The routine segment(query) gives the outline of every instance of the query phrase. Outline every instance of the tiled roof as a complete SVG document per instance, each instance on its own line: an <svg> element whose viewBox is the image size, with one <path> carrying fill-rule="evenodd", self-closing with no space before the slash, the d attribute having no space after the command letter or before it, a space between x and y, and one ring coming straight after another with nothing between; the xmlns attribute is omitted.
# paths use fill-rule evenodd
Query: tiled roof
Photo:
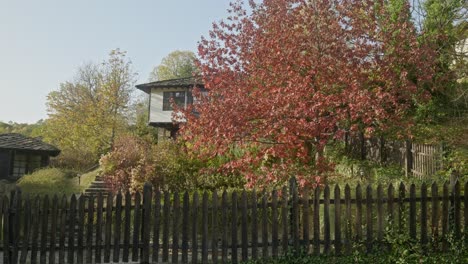
<svg viewBox="0 0 468 264"><path fill-rule="evenodd" d="M136 85L136 89L137 88L147 93L149 93L152 87L153 88L177 88L181 87L181 88L197 86L199 87L203 87L203 83L200 78L192 77L186 77L188 78L183 78L166 80L147 83Z"/></svg>
<svg viewBox="0 0 468 264"><path fill-rule="evenodd" d="M23 135L15 133L8 133L4 134L0 134L0 149L17 150L35 151L42 152L47 152L53 156L57 156L60 152L60 150L54 146L43 142L41 139L37 138L27 137Z"/></svg>

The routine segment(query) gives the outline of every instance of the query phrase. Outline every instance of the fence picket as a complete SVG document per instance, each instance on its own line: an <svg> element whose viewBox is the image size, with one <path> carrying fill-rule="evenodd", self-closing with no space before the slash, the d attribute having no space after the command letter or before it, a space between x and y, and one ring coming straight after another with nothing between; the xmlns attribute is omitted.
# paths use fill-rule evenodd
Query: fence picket
<svg viewBox="0 0 468 264"><path fill-rule="evenodd" d="M291 233L292 237L291 237L293 244L293 248L295 252L299 252L299 243L300 245L299 238L299 211L298 194L298 190L296 180L294 177L290 179L291 192L290 194L292 198L291 205Z"/></svg>
<svg viewBox="0 0 468 264"><path fill-rule="evenodd" d="M222 249L221 260L222 263L227 263L228 261L228 209L227 192L228 191L224 190L222 196L222 213L221 217L222 221L222 241L221 245Z"/></svg>
<svg viewBox="0 0 468 264"><path fill-rule="evenodd" d="M409 228L410 238L414 240L412 241L416 241L416 188L414 183L410 185L410 202Z"/></svg>
<svg viewBox="0 0 468 264"><path fill-rule="evenodd" d="M317 185L317 186L314 191L314 199L313 220L313 236L314 241L313 242L314 244L313 251L315 255L319 255L320 253L320 212L319 214L320 206L320 186Z"/></svg>
<svg viewBox="0 0 468 264"><path fill-rule="evenodd" d="M278 194L276 190L273 190L272 193L272 236L271 234L272 240L272 256L274 257L278 257L279 239L278 216ZM267 231L265 233L265 242L263 243L267 244L268 242L268 235ZM266 194L264 197L264 201L265 205L264 208L266 208ZM265 230L268 230L267 229L267 225L264 226ZM266 215L266 210L264 210L265 212L265 217Z"/></svg>
<svg viewBox="0 0 468 264"><path fill-rule="evenodd" d="M373 201L372 188L370 184L369 184L366 189L366 232L367 242L366 244L367 252L372 252L373 244Z"/></svg>
<svg viewBox="0 0 468 264"><path fill-rule="evenodd" d="M283 187L281 195L282 195L282 201L281 205L282 211L281 209L282 233L282 253L285 254L288 250L288 205L287 186Z"/></svg>
<svg viewBox="0 0 468 264"><path fill-rule="evenodd" d="M11 234L10 243L11 241L13 247L12 250L12 259L11 259L13 263L17 263L18 259L19 250L20 236L20 220L22 208L22 196L21 189L17 187L16 190L12 191L15 194L10 202L12 203L11 209L12 208L11 212L12 214L10 217L11 221L10 223L14 223L16 224L11 226Z"/></svg>
<svg viewBox="0 0 468 264"><path fill-rule="evenodd" d="M87 227L86 248L86 263L92 263L92 259L93 241L93 232L94 212L94 196L91 194L88 199L88 212Z"/></svg>
<svg viewBox="0 0 468 264"><path fill-rule="evenodd" d="M163 223L162 252L162 261L164 262L168 262L169 258L169 235L170 213L170 196L169 192L165 191L164 194L163 217L162 215ZM135 238L133 242L135 244L136 243ZM134 238L135 234L134 232ZM136 209L136 204L135 207Z"/></svg>
<svg viewBox="0 0 468 264"><path fill-rule="evenodd" d="M404 232L405 220L406 219L404 215L405 213L405 207L404 203L405 195L405 186L403 182L401 182L400 185L399 190L398 209L399 219L398 224L399 228L399 232Z"/></svg>
<svg viewBox="0 0 468 264"><path fill-rule="evenodd" d="M142 263L149 263L150 257L150 241L151 219L151 214L152 192L152 184L146 183L143 190L143 208L141 234L143 243L142 254Z"/></svg>
<svg viewBox="0 0 468 264"><path fill-rule="evenodd" d="M427 215L427 187L425 183L422 183L421 188L421 224L420 228L421 238L420 240L423 250L426 251L426 245L428 241L427 232L427 220L428 222Z"/></svg>
<svg viewBox="0 0 468 264"><path fill-rule="evenodd" d="M80 195L79 199L78 200L78 220L77 224L78 228L77 233L78 237L77 244L77 262L78 264L83 263L84 259L83 258L83 243L84 239L83 237L84 227L84 223L85 215L84 217L85 211L84 213L85 204L85 200L83 195Z"/></svg>
<svg viewBox="0 0 468 264"><path fill-rule="evenodd" d="M192 263L198 263L198 238L197 240L198 233L197 228L198 230L198 192L194 192L193 196L192 213L192 259Z"/></svg>
<svg viewBox="0 0 468 264"><path fill-rule="evenodd" d="M329 256L330 252L331 241L330 232L331 232L330 227L330 215L329 211L330 203L330 189L328 184L327 184L324 189L324 254Z"/></svg>
<svg viewBox="0 0 468 264"><path fill-rule="evenodd" d="M208 262L208 194L206 191L203 193L202 204L202 254L202 263L205 264Z"/></svg>
<svg viewBox="0 0 468 264"><path fill-rule="evenodd" d="M95 239L96 239L95 243L96 247L94 250L95 250L95 262L97 263L101 263L101 253L102 239L103 209L103 196L102 192L100 192L97 197L96 219L96 234Z"/></svg>
<svg viewBox="0 0 468 264"><path fill-rule="evenodd" d="M351 189L349 185L350 184L346 184L345 189L345 208L346 206L345 213L346 217L345 224L345 250L346 254L350 254L351 253L352 235L352 221L351 200Z"/></svg>
<svg viewBox="0 0 468 264"><path fill-rule="evenodd" d="M448 182L445 182L443 186L442 210L442 249L445 253L448 249L448 243L446 237L447 239L449 224L449 187Z"/></svg>
<svg viewBox="0 0 468 264"><path fill-rule="evenodd" d="M46 263L47 251L47 247L48 225L48 217L49 203L49 199L48 195L45 195L43 202L43 204L41 214L41 231L40 258L40 262L41 264L45 264ZM16 263L15 258L16 260L16 252L14 252L13 258L13 262Z"/></svg>
<svg viewBox="0 0 468 264"><path fill-rule="evenodd" d="M55 264L56 256L55 257L56 246L57 226L57 221L59 217L58 212L58 199L57 195L54 195L52 200L51 221L51 228L50 243L49 260L49 264ZM28 240L26 240L26 244L28 244Z"/></svg>
<svg viewBox="0 0 468 264"><path fill-rule="evenodd" d="M303 224L303 245L305 253L308 254L309 252L310 243L309 226L309 219L310 209L309 204L310 192L308 187L307 186L304 190L302 197L303 211L303 216L302 220Z"/></svg>
<svg viewBox="0 0 468 264"><path fill-rule="evenodd" d="M120 241L122 229L121 226L122 216L121 218L122 210L122 195L121 191L119 191L116 197L116 201L114 228L114 240L113 257L113 261L117 263L120 259ZM135 207L135 216L137 213L137 211ZM137 224L137 221L135 221L135 224Z"/></svg>
<svg viewBox="0 0 468 264"><path fill-rule="evenodd" d="M129 261L130 241L130 233L131 217L131 213L132 199L131 194L127 191L125 195L124 217L124 226L123 253L122 260L123 262L127 262Z"/></svg>
<svg viewBox="0 0 468 264"><path fill-rule="evenodd" d="M237 226L237 210L238 212L237 203L237 193L235 190L232 194L232 202L231 200L232 205L232 209L231 216L232 214L231 221L231 262L234 263L238 263L238 254L237 250L238 244L237 237L238 233Z"/></svg>
<svg viewBox="0 0 468 264"><path fill-rule="evenodd" d="M461 236L461 221L460 212L461 208L460 199L460 184L458 180L457 180L453 188L453 195L452 193L453 200L453 209L454 223L453 228L454 226L454 231L455 239L459 239Z"/></svg>
<svg viewBox="0 0 468 264"><path fill-rule="evenodd" d="M25 200L24 208L23 231L23 240L20 259L20 263L26 263L26 259L28 254L28 249L31 232L31 203L29 195L28 195ZM3 249L4 253L5 255L5 249L4 251Z"/></svg>
<svg viewBox="0 0 468 264"><path fill-rule="evenodd" d="M216 264L218 261L218 198L216 190L212 192L212 216L211 220L212 226L212 262ZM253 215L254 219L253 219L256 223L256 215Z"/></svg>
<svg viewBox="0 0 468 264"><path fill-rule="evenodd" d="M359 183L356 187L356 220L355 224L356 234L356 241L361 241L363 237L362 234L362 190L360 185Z"/></svg>
<svg viewBox="0 0 468 264"><path fill-rule="evenodd" d="M68 204L67 202L68 200L65 194L62 197L61 201L60 220L60 229L59 250L59 256L58 260L59 264L64 264L65 262L65 248L66 232L67 212L68 208ZM97 262L95 263L99 263L101 261Z"/></svg>
<svg viewBox="0 0 468 264"><path fill-rule="evenodd" d="M252 195L252 223L251 230L252 238L251 236L252 242L252 259L257 259L258 253L258 248L257 250L258 244L258 234L257 215L257 196L256 191L254 188Z"/></svg>
<svg viewBox="0 0 468 264"><path fill-rule="evenodd" d="M10 225L9 220L10 215L9 210L9 199L5 196L3 199L3 204L2 208L3 214L3 263L10 263L10 242L9 235L10 231L9 229ZM36 259L32 257L35 255L32 255L31 259L31 263L33 263L32 261Z"/></svg>
<svg viewBox="0 0 468 264"><path fill-rule="evenodd" d="M172 242L172 263L178 263L179 247L179 231L180 211L180 199L179 194L177 191L174 193L173 200L173 217L172 221L173 225Z"/></svg>
<svg viewBox="0 0 468 264"><path fill-rule="evenodd" d="M438 187L435 182L431 185L431 209L432 213L431 220L431 232L433 245L432 246L433 250L437 250L438 248L438 244L439 238L438 233L439 223L439 216L438 218L439 212Z"/></svg>
<svg viewBox="0 0 468 264"><path fill-rule="evenodd" d="M188 245L189 219L189 212L190 208L189 199L189 194L187 190L184 194L183 201L183 209L182 238L182 263L188 263Z"/></svg>
<svg viewBox="0 0 468 264"><path fill-rule="evenodd" d="M141 197L140 192L136 192L135 195L135 207L133 211L133 226L132 257L132 261L138 261L139 257L138 256L140 252L140 231L141 225L140 227L141 211ZM119 236L118 234L119 240L115 239L118 247L120 243L120 235ZM120 212L116 211L116 215L119 215L119 219L121 217ZM120 220L119 223L119 229L115 228L117 229L119 233L121 232L120 227ZM116 206L116 209L119 210L119 206ZM119 200L117 195L117 197L117 203ZM117 225L117 220L116 222L116 227ZM118 259L113 262L118 261ZM120 198L121 202L122 198ZM115 260L115 255L114 258Z"/></svg>
<svg viewBox="0 0 468 264"><path fill-rule="evenodd" d="M268 226L267 205L267 196L265 190L264 190L262 194L262 253L264 259L268 256ZM275 217L272 211L272 234L274 234L275 228L274 230ZM272 244L274 244L274 241L272 241Z"/></svg>
<svg viewBox="0 0 468 264"><path fill-rule="evenodd" d="M248 207L247 200L247 195L246 190L243 190L241 200L242 198L241 211L241 241L242 239L241 248L242 246L241 252L241 256L242 262L243 262L247 261L248 255L248 240L247 231L248 233L247 226L247 205Z"/></svg>
<svg viewBox="0 0 468 264"><path fill-rule="evenodd" d="M464 186L464 233L468 238L468 181L467 181Z"/></svg>
<svg viewBox="0 0 468 264"><path fill-rule="evenodd" d="M160 230L161 210L161 192L158 190L156 190L155 198L155 202L153 232L153 245L152 258L152 262L158 262L159 250Z"/></svg>
<svg viewBox="0 0 468 264"><path fill-rule="evenodd" d="M384 222L383 203L383 188L381 184L379 184L377 188L377 239L380 244L383 242L384 232Z"/></svg>
<svg viewBox="0 0 468 264"><path fill-rule="evenodd" d="M112 233L111 235L112 218L113 198L113 194L109 192L106 203L106 211L105 236L104 257L104 262L106 263L110 262L111 243L111 239Z"/></svg>
<svg viewBox="0 0 468 264"><path fill-rule="evenodd" d="M334 194L334 198L335 216L334 218L335 236L334 244L335 248L335 254L340 256L341 252L341 202L340 189L338 185L338 184L335 185Z"/></svg>

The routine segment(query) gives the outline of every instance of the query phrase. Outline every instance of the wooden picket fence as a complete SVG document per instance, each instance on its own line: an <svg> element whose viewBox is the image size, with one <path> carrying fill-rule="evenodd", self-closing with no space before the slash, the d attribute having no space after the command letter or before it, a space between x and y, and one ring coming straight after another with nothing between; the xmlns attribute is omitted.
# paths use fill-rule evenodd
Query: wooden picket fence
<svg viewBox="0 0 468 264"><path fill-rule="evenodd" d="M305 252L309 254L342 255L358 250L369 252L388 250L390 246L385 239L388 229L408 235L412 243L420 243L424 250L437 251L446 251L450 248L448 236L461 240L468 231L468 195L461 195L461 183L428 186L402 185L395 188L391 185L385 188L380 185L375 189L370 185L364 188L359 185L355 187L324 186L313 189L298 189L293 179L289 186L279 190L258 193L254 191L211 193L173 193L153 191L151 185L146 185L142 194L125 194L71 197L25 197L19 189L10 197L3 197L0 210L3 263L98 263L121 262L154 263L162 262L181 263L236 263L250 259L279 256L288 252ZM468 182L462 187L468 191Z"/></svg>

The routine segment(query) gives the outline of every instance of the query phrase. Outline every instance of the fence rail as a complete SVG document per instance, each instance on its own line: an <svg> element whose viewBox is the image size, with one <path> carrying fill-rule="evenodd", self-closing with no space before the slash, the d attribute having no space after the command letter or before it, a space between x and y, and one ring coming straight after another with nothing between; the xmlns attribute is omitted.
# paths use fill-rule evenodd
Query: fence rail
<svg viewBox="0 0 468 264"><path fill-rule="evenodd" d="M245 191L226 193L173 193L154 191L146 184L143 193L90 196L55 197L24 197L19 190L10 197L3 197L0 204L1 236L3 263L101 263L116 262L227 263L267 257L276 257L291 251L301 251L317 255L321 254L334 255L350 254L356 249L355 245L362 245L362 250L368 252L387 250L389 246L384 239L386 232L393 230L407 235L413 243L420 243L424 250L447 251L449 247L448 235L460 240L468 231L468 195L460 189L468 190L468 182L463 186L458 182L454 184L409 186L360 186L354 187L324 186L313 189L298 189L293 179L288 187L270 192Z"/></svg>

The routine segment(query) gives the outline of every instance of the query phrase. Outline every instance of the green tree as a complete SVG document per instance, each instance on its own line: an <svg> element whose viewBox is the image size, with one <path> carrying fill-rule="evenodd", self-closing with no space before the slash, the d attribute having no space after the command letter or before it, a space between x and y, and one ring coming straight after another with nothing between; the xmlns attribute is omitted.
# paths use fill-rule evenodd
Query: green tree
<svg viewBox="0 0 468 264"><path fill-rule="evenodd" d="M62 149L63 165L70 167L81 167L88 166L96 162L102 154L106 153L112 146L116 134L126 129L128 124L127 115L128 107L131 101L132 93L136 75L131 66L131 61L126 56L126 52L117 49L110 52L109 58L102 63L98 64L91 63L79 68L74 80L62 83L59 90L51 92L47 98L47 103L49 118L46 123L45 130L46 140L55 144Z"/></svg>
<svg viewBox="0 0 468 264"><path fill-rule="evenodd" d="M189 77L193 75L197 70L195 63L196 58L194 53L190 51L181 51L177 50L170 53L162 59L161 63L152 70L150 74L149 81L158 81L179 78Z"/></svg>

